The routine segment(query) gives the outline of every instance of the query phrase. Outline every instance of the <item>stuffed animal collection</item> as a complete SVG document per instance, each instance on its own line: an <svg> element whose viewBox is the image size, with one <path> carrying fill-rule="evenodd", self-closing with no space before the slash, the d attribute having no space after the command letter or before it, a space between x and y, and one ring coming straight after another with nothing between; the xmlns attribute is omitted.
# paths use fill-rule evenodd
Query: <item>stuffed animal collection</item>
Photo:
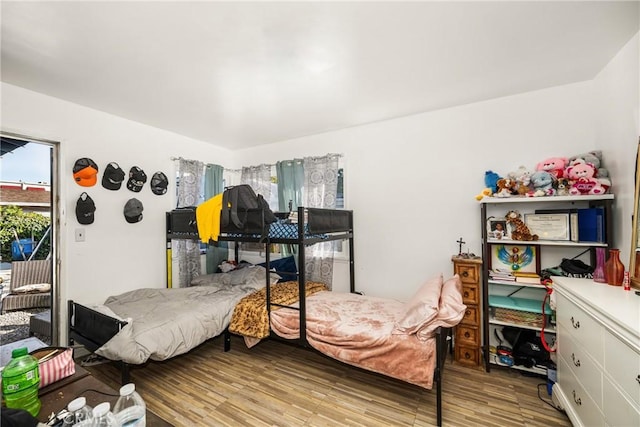
<svg viewBox="0 0 640 427"><path fill-rule="evenodd" d="M491 170L485 171L485 187L480 194L476 195L477 201L485 197L507 197L520 196L533 197L579 195L599 195L607 193L610 189L611 183L608 170L602 166L602 152L598 150L588 152L569 157L549 157L537 163L534 170L530 170L526 166L522 166L503 177Z"/></svg>

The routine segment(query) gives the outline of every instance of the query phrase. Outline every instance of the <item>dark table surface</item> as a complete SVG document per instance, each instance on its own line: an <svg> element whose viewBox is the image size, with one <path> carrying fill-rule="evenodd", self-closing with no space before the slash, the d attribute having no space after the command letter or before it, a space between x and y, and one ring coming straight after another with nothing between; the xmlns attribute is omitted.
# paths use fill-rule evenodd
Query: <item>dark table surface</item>
<svg viewBox="0 0 640 427"><path fill-rule="evenodd" d="M57 413L63 409L74 399L81 396L85 396L88 406L94 407L103 402L110 402L112 410L120 393L94 377L88 371L81 366L76 364L76 370L75 374L62 380L56 382L45 387L40 390L39 395L42 405L38 418L42 422L46 423L52 413ZM172 425L147 409L146 425L150 427L172 427Z"/></svg>

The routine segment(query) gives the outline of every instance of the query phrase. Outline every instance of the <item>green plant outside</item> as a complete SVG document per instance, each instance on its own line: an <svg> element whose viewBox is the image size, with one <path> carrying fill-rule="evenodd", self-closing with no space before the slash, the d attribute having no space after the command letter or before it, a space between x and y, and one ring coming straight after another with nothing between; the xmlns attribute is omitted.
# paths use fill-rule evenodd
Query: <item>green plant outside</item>
<svg viewBox="0 0 640 427"><path fill-rule="evenodd" d="M33 236L34 242L34 249L37 244L42 238L50 224L50 218L39 213L25 212L18 206L0 206L0 254L3 262L11 262L12 258L11 248L12 243L15 239L14 230L17 232L19 239L29 239ZM50 249L50 234L38 250L33 259L45 259L49 253Z"/></svg>

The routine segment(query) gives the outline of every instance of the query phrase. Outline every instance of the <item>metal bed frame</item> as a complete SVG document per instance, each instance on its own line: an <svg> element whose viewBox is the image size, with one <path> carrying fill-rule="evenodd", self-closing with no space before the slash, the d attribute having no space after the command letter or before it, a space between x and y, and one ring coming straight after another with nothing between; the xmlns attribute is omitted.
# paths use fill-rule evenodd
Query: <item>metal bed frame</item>
<svg viewBox="0 0 640 427"><path fill-rule="evenodd" d="M348 221L326 229L316 229L304 221L307 209L303 207L298 207L298 239L270 238L262 239L258 236L228 236L223 234L219 237L220 241L239 243L245 242L256 243L263 243L265 247L265 267L270 273L270 253L268 249L270 244L281 244L296 245L298 249L298 289L300 297L298 307L272 303L269 283L269 274L267 274L266 283L267 314L270 318L272 307L284 307L299 310L300 334L299 339L284 339L271 331L269 338L290 344L294 344L324 355L316 350L308 343L306 335L306 304L305 291L306 281L305 260L306 247L322 242L348 240L349 248L350 293L358 293L355 289L354 246L353 233L353 212L340 210L348 216ZM452 328L438 328L435 333L436 345L436 362L434 372L434 381L436 385L436 399L437 425L442 426L442 371L448 354L452 354ZM224 332L224 351L230 351L231 345L231 333L227 328ZM306 237L305 232L307 224L310 233L331 233L323 238L315 237ZM313 209L309 214L309 218L313 213L330 215L334 210L328 209ZM234 249L235 260L239 262L239 245L235 244ZM364 370L363 368L349 366Z"/></svg>

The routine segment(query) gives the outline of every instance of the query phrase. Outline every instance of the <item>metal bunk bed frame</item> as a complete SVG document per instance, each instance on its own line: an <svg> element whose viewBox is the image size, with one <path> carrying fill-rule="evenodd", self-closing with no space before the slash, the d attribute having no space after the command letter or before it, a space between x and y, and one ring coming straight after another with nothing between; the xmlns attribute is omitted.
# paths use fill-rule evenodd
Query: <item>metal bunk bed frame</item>
<svg viewBox="0 0 640 427"><path fill-rule="evenodd" d="M341 211L348 213L348 228L339 227L324 238L305 236L306 224L304 220L306 208L298 207L297 239L272 238L268 237L263 239L255 236L228 236L221 234L218 241L240 243L244 242L257 243L263 243L265 247L265 265L267 270L266 281L267 315L270 320L272 306L294 309L299 311L300 335L299 339L287 339L280 337L272 331L269 321L270 338L290 344L296 344L302 347L316 351L307 341L306 332L306 303L305 292L306 282L305 257L306 247L317 243L342 240L348 240L349 248L350 293L358 293L355 288L354 246L353 233L353 211ZM300 298L298 307L274 303L270 303L271 299L269 272L271 272L269 244L281 244L298 245L298 290ZM452 354L452 328L438 328L435 333L436 345L436 360L434 372L434 381L436 385L436 411L437 425L442 426L442 370L448 354ZM224 332L224 351L230 351L231 343L231 334L227 327ZM234 247L234 259L239 262L239 247L237 243ZM323 209L328 212L334 210L328 209ZM357 369L363 368L353 367Z"/></svg>

